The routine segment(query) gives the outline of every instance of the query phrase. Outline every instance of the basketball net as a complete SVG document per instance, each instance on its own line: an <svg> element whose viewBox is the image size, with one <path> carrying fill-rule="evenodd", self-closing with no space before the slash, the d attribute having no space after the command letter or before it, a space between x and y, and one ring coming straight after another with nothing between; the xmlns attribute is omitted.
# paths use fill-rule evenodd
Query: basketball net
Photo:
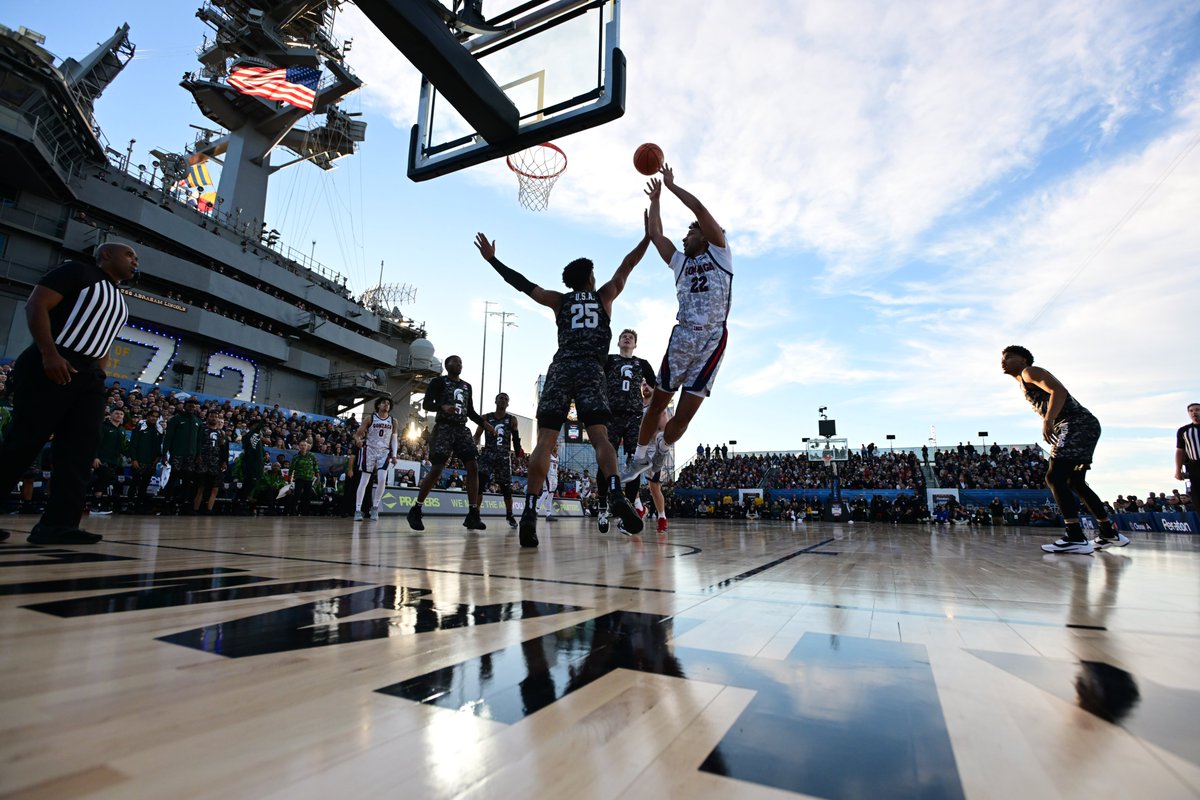
<svg viewBox="0 0 1200 800"><path fill-rule="evenodd" d="M543 143L508 156L506 162L509 168L517 175L519 183L519 193L518 198L521 205L532 211L542 211L548 207L550 193L555 183L567 166L566 154L557 146L551 143Z"/></svg>
<svg viewBox="0 0 1200 800"><path fill-rule="evenodd" d="M833 460L833 455L823 455L822 458L826 465L830 464Z"/></svg>

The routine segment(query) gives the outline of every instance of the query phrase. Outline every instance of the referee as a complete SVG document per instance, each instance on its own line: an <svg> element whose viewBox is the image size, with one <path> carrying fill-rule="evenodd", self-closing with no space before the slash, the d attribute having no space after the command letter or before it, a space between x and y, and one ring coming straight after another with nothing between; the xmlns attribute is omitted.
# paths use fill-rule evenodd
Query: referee
<svg viewBox="0 0 1200 800"><path fill-rule="evenodd" d="M1185 480L1185 473L1191 484L1190 499L1193 510L1200 516L1200 403L1191 403L1186 407L1191 423L1180 428L1177 433L1177 446L1175 459L1176 467L1175 479Z"/></svg>
<svg viewBox="0 0 1200 800"><path fill-rule="evenodd" d="M13 392L13 413L0 444L0 492L11 488L52 436L52 500L26 540L36 544L92 544L103 537L79 529L93 458L99 443L105 401L104 370L111 345L129 315L118 285L137 274L138 257L132 246L108 242L96 249L95 259L68 262L46 274L33 291L26 305L26 318L34 342L18 358L10 375ZM8 538L8 532L0 530L0 540Z"/></svg>

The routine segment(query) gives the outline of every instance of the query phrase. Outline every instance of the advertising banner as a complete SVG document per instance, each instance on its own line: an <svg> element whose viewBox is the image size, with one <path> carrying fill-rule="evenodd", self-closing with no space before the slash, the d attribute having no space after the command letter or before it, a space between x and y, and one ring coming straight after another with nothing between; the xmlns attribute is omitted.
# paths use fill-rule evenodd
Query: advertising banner
<svg viewBox="0 0 1200 800"><path fill-rule="evenodd" d="M443 490L433 490L426 498L423 509L423 516L461 516L466 514L469 506L466 492ZM380 515L395 515L406 514L415 501L417 494L417 489L391 486L385 490L380 505ZM503 495L486 493L482 497L480 512L481 516L503 517L505 513ZM584 512L579 499L554 498L554 515L564 517L584 517ZM524 509L524 497L514 495L513 502L514 515L520 516Z"/></svg>

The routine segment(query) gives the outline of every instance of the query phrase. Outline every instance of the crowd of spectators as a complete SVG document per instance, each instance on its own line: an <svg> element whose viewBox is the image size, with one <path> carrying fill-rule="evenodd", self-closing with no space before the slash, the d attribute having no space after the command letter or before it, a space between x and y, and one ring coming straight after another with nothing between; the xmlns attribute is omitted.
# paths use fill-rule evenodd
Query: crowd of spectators
<svg viewBox="0 0 1200 800"><path fill-rule="evenodd" d="M911 490L913 497L854 499L845 509L850 521L908 522L929 519L948 523L1029 525L1058 524L1058 512L1048 505L996 498L985 508L968 508L956 503L925 509L922 461L931 466L940 486L962 489L1043 489L1046 457L1037 446L978 449L968 443L934 453L886 452L866 445L837 466L843 489ZM830 469L824 462L809 462L805 454L773 453L730 454L722 447L698 448L697 456L681 470L673 484L668 482L668 516L797 520L820 516L829 485ZM359 421L354 415L342 420L307 415L273 406L244 404L209 399L200 402L198 413L203 425L216 414L230 442L238 442L242 433L261 421L264 446L274 449L266 475L270 490L284 484L290 458L303 440L322 462L320 480L329 495L344 493L347 473L351 474L352 438ZM173 416L183 413L188 393L153 388L147 391L127 390L114 382L108 393L105 414L110 420L112 411L124 412L120 425L127 438L150 423L162 432ZM1176 489L1171 492L1151 492L1143 499L1129 493L1105 505L1109 513L1128 512L1188 511L1188 496ZM415 486L429 466L428 431L418 428L417 435L400 437L398 458L420 464L420 470L398 470L396 477L399 484ZM559 472L557 496L582 499L585 509L596 504L594 478L563 466ZM672 489L750 488L763 487L768 499L744 504L727 497L715 502L673 495ZM465 489L465 465L452 459L436 488ZM8 418L10 364L0 365L0 431ZM523 493L528 460L513 454L513 492ZM240 471L235 458L224 477L222 497L236 495ZM770 499L771 489L814 490L812 497ZM500 491L494 483L485 490Z"/></svg>
<svg viewBox="0 0 1200 800"><path fill-rule="evenodd" d="M259 489L254 494L270 500L288 481L290 462L303 441L320 462L318 481L328 506L341 506L338 498L346 492L347 478L353 478L353 435L360 423L355 415L342 419L306 415L274 405L239 404L228 399L220 400L196 398L201 426L206 428L214 415L222 420L220 427L230 443L239 443L244 432L260 423L264 447L271 448ZM137 389L127 390L115 381L108 391L105 409L106 425L116 418L123 436L117 463L112 464L115 480L108 492L128 493L134 458L131 448L135 433L151 425L162 435L174 416L185 413L185 402L193 395L154 387L144 392ZM419 470L398 468L394 479L401 486L415 486L429 466L429 431L418 427L414 436L402 435L398 443L398 460L419 463ZM590 493L594 482L583 473L560 469L558 497L579 497L581 489ZM238 456L232 459L219 482L218 498L229 501L238 496L242 471ZM435 489L465 490L466 465L452 458ZM21 491L25 507L32 509L32 487L35 476L47 472L50 452L47 448ZM513 491L523 494L528 465L527 456L513 454ZM0 365L0 432L7 418L9 365ZM133 510L134 504L104 503L115 510ZM493 483L485 489L498 492L500 487ZM137 510L148 510L146 503L138 502Z"/></svg>
<svg viewBox="0 0 1200 800"><path fill-rule="evenodd" d="M818 489L828 486L832 475L832 467L822 462L809 462L805 454L783 453L753 453L693 459L681 469L675 481L677 488L754 488L762 486L777 489ZM874 450L850 454L848 460L837 464L840 485L846 489L900 489L924 494L925 482L917 456L910 452L882 452Z"/></svg>
<svg viewBox="0 0 1200 800"><path fill-rule="evenodd" d="M960 443L957 448L938 450L934 456L934 468L939 486L947 488L970 489L1043 489L1047 460L1043 451L1035 446L1005 449L994 443L986 452L978 451L973 445Z"/></svg>

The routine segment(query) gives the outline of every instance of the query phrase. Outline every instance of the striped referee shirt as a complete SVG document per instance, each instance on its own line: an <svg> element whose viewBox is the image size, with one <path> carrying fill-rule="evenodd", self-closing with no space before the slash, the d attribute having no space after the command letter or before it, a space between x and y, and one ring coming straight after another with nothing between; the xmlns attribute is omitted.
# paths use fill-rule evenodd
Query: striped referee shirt
<svg viewBox="0 0 1200 800"><path fill-rule="evenodd" d="M100 358L106 356L116 336L128 318L128 308L118 288L94 262L71 261L46 274L39 283L61 295L63 299L50 312L51 331L56 347L91 358Z"/></svg>
<svg viewBox="0 0 1200 800"><path fill-rule="evenodd" d="M1187 461L1196 462L1200 462L1200 425L1193 423L1179 429L1177 436L1177 448L1184 451L1185 457Z"/></svg>

